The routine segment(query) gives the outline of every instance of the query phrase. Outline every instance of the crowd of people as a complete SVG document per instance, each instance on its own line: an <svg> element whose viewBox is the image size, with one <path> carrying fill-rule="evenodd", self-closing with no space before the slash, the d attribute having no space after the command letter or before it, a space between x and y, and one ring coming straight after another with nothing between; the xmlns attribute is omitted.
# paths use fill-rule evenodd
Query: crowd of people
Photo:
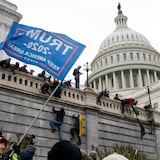
<svg viewBox="0 0 160 160"><path fill-rule="evenodd" d="M48 160L65 160L63 159L70 160L100 160L96 151L92 150L88 153L83 149L80 148L81 142L81 137L83 130L83 117L80 113L76 114L75 114L71 117L76 121L72 124L75 125L70 129L71 137L71 141L63 139L62 138L62 127L63 121L65 114L64 107L59 110L58 110L53 107L52 110L55 115L56 113L56 117L55 119L50 121L50 125L53 133L58 129L59 139L61 141L59 141L53 145L53 146L49 151L47 157ZM33 158L35 154L36 149L35 144L35 135L25 136L19 145L17 144L19 143L14 143L10 144L9 140L7 140L2 134L2 130L0 133L0 160L31 160L35 159ZM78 140L77 142L77 146L76 144L72 142L75 138L75 134L76 135Z"/></svg>
<svg viewBox="0 0 160 160"><path fill-rule="evenodd" d="M13 73L14 74L18 71L31 74L32 75L33 75L35 71L32 69L28 70L27 67L27 65L25 64L21 66L19 62L15 62L15 64L12 64L11 62L11 58L6 58L8 59L1 60L0 63L0 67L6 68L11 70ZM37 77L42 79L43 80L44 80L43 84L41 86L41 93L46 94L44 93L50 94L50 90L51 92L53 88L54 90L56 83L57 85L58 80L57 80L53 77L54 80L52 82L52 77L50 76L46 76L46 74L44 70L42 72L37 75ZM75 88L80 88L80 75L82 75L81 71L80 73L81 65L80 65L73 70L73 74L75 82ZM64 87L72 87L72 83L70 78L69 80L65 80L63 83L63 88ZM58 96L59 98L59 93L57 93L54 95L58 94L57 98ZM60 89L62 88L62 85L61 84ZM62 82L60 82L58 83L62 83ZM60 91L59 89L58 92Z"/></svg>
<svg viewBox="0 0 160 160"><path fill-rule="evenodd" d="M27 143L24 144L22 140L21 142L19 145L16 143L11 142L5 138L2 134L2 129L0 132L0 160L33 160L33 157L35 154L36 149L35 144L35 136L33 135L32 134L30 139L27 138ZM23 140L25 140L25 136L24 138Z"/></svg>
<svg viewBox="0 0 160 160"><path fill-rule="evenodd" d="M54 78L50 77L52 76L47 76L45 71L43 70L42 72L37 75L37 77L41 79L44 82L41 84L41 88L40 91L42 94L46 94L46 93L50 95L52 91L56 88L57 85L59 85L59 86L55 92L53 96L61 98L61 93L65 86L66 87L72 87L71 80L70 78L69 80L62 82L64 83L60 82ZM20 66L19 62L17 62L14 64L11 63L11 58L6 58L8 59L1 60L0 63L0 67L6 68L11 70L13 73L14 74L15 74L17 70L18 71L31 74L32 76L35 71L32 69L31 68L29 72L26 64L25 64L21 66Z"/></svg>
<svg viewBox="0 0 160 160"><path fill-rule="evenodd" d="M27 69L27 65L25 64L22 66L20 66L19 62L17 62L14 64L11 63L11 58L8 58L0 61L0 65L1 67L10 69L13 73L14 75L15 73L15 71L19 71L31 74L31 76L34 72L34 71L32 68L29 72Z"/></svg>
<svg viewBox="0 0 160 160"><path fill-rule="evenodd" d="M137 105L138 101L136 99L132 98L127 98L121 99L118 94L117 92L113 98L115 100L117 100L121 102L121 111L123 115L125 111L125 106L128 105L132 107L132 109L134 105ZM102 90L102 91L98 93L96 100L97 105L98 104L101 104L101 99L102 97L106 97L110 98L109 91L110 90L104 89L106 90ZM138 115L138 112L137 113Z"/></svg>
<svg viewBox="0 0 160 160"><path fill-rule="evenodd" d="M59 82L58 80L54 79L52 81L52 77L51 76L47 77L46 74L47 73L43 70L42 72L38 74L38 78L42 79L42 81L43 81L41 85L40 91L42 94L46 94L50 95L54 90L54 92L53 96L56 97L61 98L61 94L65 86L66 87L71 87L71 81L65 81L65 83Z"/></svg>
<svg viewBox="0 0 160 160"><path fill-rule="evenodd" d="M18 71L31 74L32 76L35 71L32 69L28 70L27 67L27 65L25 64L22 66L21 67L19 62L15 62L15 64L12 64L11 62L11 58L6 58L8 59L1 60L0 63L0 67L6 68L10 69L13 73L13 74L17 73L15 72ZM74 69L73 74L75 81L75 88L80 88L80 76L82 73L80 72L81 66L79 65L78 67ZM49 76L47 78L45 71L41 71L43 72L39 73L37 77L41 78L42 79L46 82L51 82L51 78L53 77ZM63 82L63 86L68 87L72 87L71 83L71 79L68 80ZM54 81L55 83L55 78Z"/></svg>
<svg viewBox="0 0 160 160"><path fill-rule="evenodd" d="M96 103L99 104L101 103L101 98L104 97L108 97L109 99L109 90L106 89L98 93L96 100Z"/></svg>

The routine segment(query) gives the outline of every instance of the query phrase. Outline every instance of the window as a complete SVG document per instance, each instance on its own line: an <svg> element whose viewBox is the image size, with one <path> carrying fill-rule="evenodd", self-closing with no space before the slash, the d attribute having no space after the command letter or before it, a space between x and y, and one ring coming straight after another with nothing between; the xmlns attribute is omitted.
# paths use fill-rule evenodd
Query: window
<svg viewBox="0 0 160 160"><path fill-rule="evenodd" d="M133 60L133 53L131 51L130 55L130 59Z"/></svg>
<svg viewBox="0 0 160 160"><path fill-rule="evenodd" d="M120 56L121 55L117 54L117 62L121 61L120 60Z"/></svg>
<svg viewBox="0 0 160 160"><path fill-rule="evenodd" d="M143 59L146 60L146 56L144 52L143 55Z"/></svg>
<svg viewBox="0 0 160 160"><path fill-rule="evenodd" d="M108 61L107 63L107 58L105 58L105 62L107 65Z"/></svg>
<svg viewBox="0 0 160 160"><path fill-rule="evenodd" d="M151 61L151 55L149 55L149 61Z"/></svg>
<svg viewBox="0 0 160 160"><path fill-rule="evenodd" d="M137 59L140 60L140 55L141 54L137 53Z"/></svg>
<svg viewBox="0 0 160 160"><path fill-rule="evenodd" d="M113 56L111 56L111 63L113 63Z"/></svg>
<svg viewBox="0 0 160 160"><path fill-rule="evenodd" d="M127 58L126 57L126 53L123 53L123 57L125 61Z"/></svg>
<svg viewBox="0 0 160 160"><path fill-rule="evenodd" d="M101 68L103 66L102 59L100 62Z"/></svg>

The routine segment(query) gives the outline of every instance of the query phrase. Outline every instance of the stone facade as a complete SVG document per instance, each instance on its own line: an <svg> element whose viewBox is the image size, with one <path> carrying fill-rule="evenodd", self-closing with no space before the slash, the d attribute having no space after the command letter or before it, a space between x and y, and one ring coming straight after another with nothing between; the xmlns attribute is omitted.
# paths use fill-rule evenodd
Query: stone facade
<svg viewBox="0 0 160 160"><path fill-rule="evenodd" d="M71 116L75 113L82 113L84 116L84 133L82 137L82 144L80 147L90 152L92 144L102 150L106 147L111 148L115 145L130 145L147 154L150 160L158 160L160 157L160 141L159 137L160 131L160 117L159 112L154 112L155 122L156 122L155 133L154 135L149 135L150 127L147 120L147 114L142 108L138 108L140 112L139 118L143 124L146 132L145 136L141 140L140 128L135 115L130 107L126 107L125 115L121 115L121 106L120 102L109 98L102 98L101 105L96 105L96 98L97 94L93 91L89 89L80 90L72 87L63 89L61 98L52 97L45 107L44 105L48 98L48 95L41 94L39 90L42 81L36 77L22 72L18 72L14 75L10 70L0 68L0 126L4 128L3 133L6 138L11 140L17 142L16 133L24 134L35 117L39 114L41 109L44 108L33 125L29 130L27 134L34 134L36 137L36 152L35 159L40 160L45 160L48 151L54 143L58 141L58 132L52 133L49 122L53 117L52 110L52 106L58 109L64 107L66 114L64 119L63 132L63 138L69 140L71 139L70 130L73 125L73 122Z"/></svg>
<svg viewBox="0 0 160 160"><path fill-rule="evenodd" d="M22 16L21 14L17 12L17 6L14 4L8 1L4 0L0 0L0 42L4 41L10 29L13 22L16 21L14 22L19 22L21 20ZM6 58L8 57L4 51L2 49L0 52L1 57L0 58L1 60Z"/></svg>

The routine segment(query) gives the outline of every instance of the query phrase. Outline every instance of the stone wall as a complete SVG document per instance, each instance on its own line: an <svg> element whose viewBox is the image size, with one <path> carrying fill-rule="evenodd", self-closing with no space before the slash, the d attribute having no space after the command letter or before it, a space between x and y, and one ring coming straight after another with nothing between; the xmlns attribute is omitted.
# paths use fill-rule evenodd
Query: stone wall
<svg viewBox="0 0 160 160"><path fill-rule="evenodd" d="M106 147L111 148L115 145L130 145L146 153L150 160L158 160L160 152L160 137L159 139L160 129L159 125L160 120L160 116L159 112L154 112L156 124L156 134L152 135L149 134L150 128L147 119L147 115L145 111L139 108L140 112L139 118L143 124L146 132L145 136L141 140L140 128L135 115L130 107L126 107L126 111L124 115L121 114L121 106L120 102L109 98L102 98L101 105L96 105L96 98L97 94L92 90L88 89L81 90L73 88L66 88L63 90L61 98L52 97L45 107L44 105L48 98L48 95L41 94L39 90L42 81L36 77L22 72L17 72L14 74L9 70L0 68L0 127L4 127L3 133L6 138L11 140L17 142L16 133L24 134L35 117L39 114L41 109L44 108L33 125L29 130L27 134L34 134L36 137L36 152L35 159L40 160L46 160L47 153L53 144L58 141L58 136L57 132L53 133L52 134L49 122L53 117L52 110L52 105L57 109L64 108L66 113L64 120L63 131L63 138L69 140L71 136L70 133L73 123L71 116L75 113L82 113L84 116L84 133L82 137L82 144L80 147L90 152L92 144L102 150Z"/></svg>

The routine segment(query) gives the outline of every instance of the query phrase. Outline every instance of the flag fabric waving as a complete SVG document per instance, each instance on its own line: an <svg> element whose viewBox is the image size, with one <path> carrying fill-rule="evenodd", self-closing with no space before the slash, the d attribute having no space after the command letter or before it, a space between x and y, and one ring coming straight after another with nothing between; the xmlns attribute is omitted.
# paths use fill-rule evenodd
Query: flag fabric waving
<svg viewBox="0 0 160 160"><path fill-rule="evenodd" d="M135 113L137 121L138 121L140 127L141 135L141 140L145 134L145 129L142 123L139 119L138 117L139 113L139 111L135 109L135 108L132 104L131 106L132 108L134 113Z"/></svg>
<svg viewBox="0 0 160 160"><path fill-rule="evenodd" d="M62 34L51 32L46 31L42 29L19 24L16 22L14 22L8 35L5 41L1 44L1 48L0 49L3 49L8 55L25 63L35 65L46 71L50 74L56 78L60 80L64 80L64 78L72 66L78 58L86 46L78 42L63 34Z"/></svg>
<svg viewBox="0 0 160 160"><path fill-rule="evenodd" d="M79 127L79 136L83 136L82 135L84 132L83 125L83 121L84 119L82 114L79 114L79 124L80 122Z"/></svg>

